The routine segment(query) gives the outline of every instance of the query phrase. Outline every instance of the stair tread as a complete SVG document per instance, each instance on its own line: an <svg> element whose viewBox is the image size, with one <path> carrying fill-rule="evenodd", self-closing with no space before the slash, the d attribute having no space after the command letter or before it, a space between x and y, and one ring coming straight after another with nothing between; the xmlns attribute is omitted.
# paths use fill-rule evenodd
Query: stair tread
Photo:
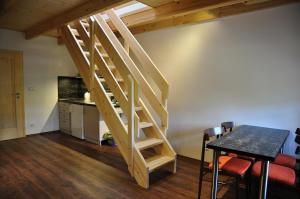
<svg viewBox="0 0 300 199"><path fill-rule="evenodd" d="M152 123L148 122L141 122L140 121L139 126L140 129L145 128L151 127L154 125Z"/></svg>
<svg viewBox="0 0 300 199"><path fill-rule="evenodd" d="M88 51L83 51L88 57L90 54L90 52ZM100 54L104 57L108 57L108 54L102 53L104 54Z"/></svg>
<svg viewBox="0 0 300 199"><path fill-rule="evenodd" d="M116 78L116 81L119 82L123 82L123 79L119 78ZM105 79L103 78L99 78L100 80L100 82L105 82Z"/></svg>
<svg viewBox="0 0 300 199"><path fill-rule="evenodd" d="M139 140L136 144L136 147L141 150L153 147L154 146L158 145L164 142L163 141L162 139L154 138L147 138L147 139L140 141Z"/></svg>
<svg viewBox="0 0 300 199"><path fill-rule="evenodd" d="M75 36L79 36L79 31L78 33L77 29L73 28L70 28L71 31Z"/></svg>
<svg viewBox="0 0 300 199"><path fill-rule="evenodd" d="M135 106L135 111L141 111L142 109L142 107L138 106L136 108ZM121 112L119 113L123 113L122 109L121 111L120 109Z"/></svg>
<svg viewBox="0 0 300 199"><path fill-rule="evenodd" d="M175 160L175 158L170 156L162 155L158 155L151 157L145 160L146 161L146 165L149 169L149 172L151 172L156 169L170 162Z"/></svg>
<svg viewBox="0 0 300 199"><path fill-rule="evenodd" d="M89 23L84 21L81 21L81 22L85 27L89 27Z"/></svg>
<svg viewBox="0 0 300 199"><path fill-rule="evenodd" d="M77 40L80 45L83 46L84 46L84 44L83 40L79 39ZM97 42L94 44L97 46L101 46L101 43Z"/></svg>

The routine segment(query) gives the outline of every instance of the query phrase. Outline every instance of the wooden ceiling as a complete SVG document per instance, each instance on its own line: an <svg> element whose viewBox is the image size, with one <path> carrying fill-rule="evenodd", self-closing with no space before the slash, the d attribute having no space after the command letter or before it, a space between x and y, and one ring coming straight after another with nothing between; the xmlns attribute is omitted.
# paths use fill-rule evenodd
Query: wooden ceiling
<svg viewBox="0 0 300 199"><path fill-rule="evenodd" d="M16 0L1 0L0 7L0 27L3 28L20 31L24 31L28 28L38 23L43 20L49 19L49 16L54 16L74 7L78 5L87 1L88 0L57 0L59 1L51 0L20 0L22 1Z"/></svg>
<svg viewBox="0 0 300 199"><path fill-rule="evenodd" d="M300 0L159 0L138 0L141 2L151 6L122 16L122 20L126 23L133 33L139 33L182 24L193 23L197 23L222 17L282 5L290 3L300 2ZM0 0L0 28L15 30L24 32L27 39L32 38L41 34L59 37L58 28L63 25L72 21L110 8L117 7L128 4L132 0L42 0Z"/></svg>

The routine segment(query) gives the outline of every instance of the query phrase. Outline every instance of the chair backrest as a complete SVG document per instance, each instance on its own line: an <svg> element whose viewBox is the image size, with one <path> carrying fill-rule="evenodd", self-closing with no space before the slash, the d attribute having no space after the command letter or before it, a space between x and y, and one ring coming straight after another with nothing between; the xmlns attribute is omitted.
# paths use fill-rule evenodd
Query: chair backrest
<svg viewBox="0 0 300 199"><path fill-rule="evenodd" d="M227 132L228 129L231 133L232 131L234 126L234 122L233 121L229 121L227 122L222 122L221 125L222 129L223 127L224 132Z"/></svg>
<svg viewBox="0 0 300 199"><path fill-rule="evenodd" d="M202 183L204 167L205 156L206 142L209 141L210 138L215 136L216 138L220 138L218 137L222 136L222 128L220 127L213 127L215 128L211 128L204 130L204 132L202 144L201 160L200 167L199 184L198 194L198 198L200 198L202 187Z"/></svg>
<svg viewBox="0 0 300 199"><path fill-rule="evenodd" d="M209 128L205 130L204 129L204 134L207 134L209 138L214 136L218 137L218 136L222 135L222 129L219 127L215 127L213 128Z"/></svg>
<svg viewBox="0 0 300 199"><path fill-rule="evenodd" d="M295 132L295 134L300 135L300 128L297 128Z"/></svg>

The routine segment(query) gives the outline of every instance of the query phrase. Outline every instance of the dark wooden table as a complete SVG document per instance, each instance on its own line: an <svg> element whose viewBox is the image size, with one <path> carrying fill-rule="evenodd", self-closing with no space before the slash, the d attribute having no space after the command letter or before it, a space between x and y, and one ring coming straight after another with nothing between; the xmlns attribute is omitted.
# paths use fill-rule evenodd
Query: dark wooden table
<svg viewBox="0 0 300 199"><path fill-rule="evenodd" d="M217 192L218 170L218 158L221 151L230 152L242 155L245 155L257 158L262 160L259 198L266 199L269 165L269 161L274 161L274 160L280 151L283 145L289 134L289 130L284 130L261 127L244 125L238 127L228 134L207 144L207 148L214 149L213 158L213 179L211 193L211 198L216 199Z"/></svg>

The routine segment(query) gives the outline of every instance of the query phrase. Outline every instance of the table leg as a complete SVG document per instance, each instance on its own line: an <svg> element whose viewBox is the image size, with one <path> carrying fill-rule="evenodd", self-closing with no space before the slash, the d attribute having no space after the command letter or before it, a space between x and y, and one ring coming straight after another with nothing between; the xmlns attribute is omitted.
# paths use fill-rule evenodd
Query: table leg
<svg viewBox="0 0 300 199"><path fill-rule="evenodd" d="M260 182L259 199L266 199L267 193L268 174L269 170L269 161L262 161L261 170Z"/></svg>
<svg viewBox="0 0 300 199"><path fill-rule="evenodd" d="M211 191L211 199L215 199L217 198L218 180L218 167L219 151L215 150L214 149L213 156L213 175Z"/></svg>

